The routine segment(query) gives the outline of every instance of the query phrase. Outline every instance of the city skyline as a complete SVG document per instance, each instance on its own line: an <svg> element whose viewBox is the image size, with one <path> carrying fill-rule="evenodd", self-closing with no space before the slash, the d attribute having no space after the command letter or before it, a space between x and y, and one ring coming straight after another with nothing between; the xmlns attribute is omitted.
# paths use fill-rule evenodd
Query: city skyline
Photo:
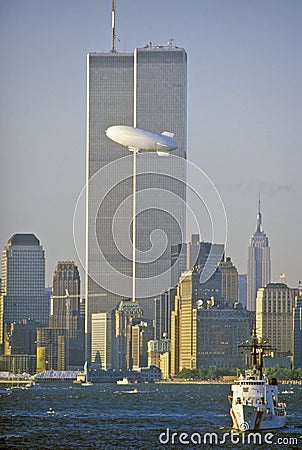
<svg viewBox="0 0 302 450"><path fill-rule="evenodd" d="M130 52L150 41L162 46L173 36L175 45L185 48L188 54L188 159L199 166L213 181L224 201L229 225L226 255L231 257L240 274L246 272L248 241L253 230L259 190L261 195L265 229L270 239L272 267L272 281L278 281L281 273L286 272L289 286L296 287L301 276L301 259L299 255L301 220L298 207L302 189L298 173L301 161L299 124L301 120L301 62L297 56L301 50L301 35L300 22L302 6L298 1L239 2L235 0L223 3L216 1L162 3L158 1L140 3L140 10L146 21L137 21L133 4L117 1L117 51ZM111 1L91 1L88 6L81 1L55 1L50 4L33 1L28 5L12 0L0 4L0 56L3 63L0 92L4 106L1 110L1 195L2 227L0 242L2 250L13 233L35 233L44 246L47 262L47 284L51 284L53 271L58 260L77 260L72 240L72 217L76 201L85 181L85 134L86 54L91 51L109 51L111 47Z"/></svg>

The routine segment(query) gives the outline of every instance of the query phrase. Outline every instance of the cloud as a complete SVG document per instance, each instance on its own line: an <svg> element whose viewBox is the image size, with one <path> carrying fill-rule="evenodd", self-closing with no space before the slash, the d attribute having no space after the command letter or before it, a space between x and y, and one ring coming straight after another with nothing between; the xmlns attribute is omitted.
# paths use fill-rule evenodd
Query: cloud
<svg viewBox="0 0 302 450"><path fill-rule="evenodd" d="M249 192L249 193L254 192L258 195L258 193L268 196L273 197L282 194L295 194L296 190L294 186L291 186L287 184L283 184L275 182L262 182L253 181L249 182L240 182L232 183L224 187L230 190L234 191Z"/></svg>

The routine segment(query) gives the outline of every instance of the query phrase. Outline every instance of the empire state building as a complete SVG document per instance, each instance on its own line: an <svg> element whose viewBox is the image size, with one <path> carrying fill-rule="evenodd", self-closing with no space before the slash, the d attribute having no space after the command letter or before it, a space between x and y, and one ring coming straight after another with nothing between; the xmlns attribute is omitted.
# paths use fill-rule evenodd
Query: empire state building
<svg viewBox="0 0 302 450"><path fill-rule="evenodd" d="M259 198L256 230L250 240L250 244L248 250L247 280L247 310L256 311L256 302L257 290L262 287L271 282L271 266L269 240L262 226L262 215L260 209L260 200Z"/></svg>

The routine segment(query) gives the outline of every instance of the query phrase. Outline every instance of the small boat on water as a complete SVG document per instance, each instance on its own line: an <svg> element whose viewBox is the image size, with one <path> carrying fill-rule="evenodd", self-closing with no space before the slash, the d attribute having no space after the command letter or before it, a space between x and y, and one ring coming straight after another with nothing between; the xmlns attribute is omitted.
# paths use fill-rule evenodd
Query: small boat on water
<svg viewBox="0 0 302 450"><path fill-rule="evenodd" d="M75 384L79 384L82 386L90 386L94 384L88 380L88 367L87 360L84 365L84 371L77 374L77 379L72 382Z"/></svg>
<svg viewBox="0 0 302 450"><path fill-rule="evenodd" d="M118 380L115 382L119 385L127 385L131 384L128 378L124 377L123 379L119 380Z"/></svg>
<svg viewBox="0 0 302 450"><path fill-rule="evenodd" d="M271 347L260 341L256 335L256 329L254 325L254 330L251 342L247 342L238 346L251 350L252 359L252 368L244 371L234 383L231 387L232 393L229 397L231 405L230 413L233 423L233 428L242 431L252 430L275 429L281 428L285 426L286 418L286 404L278 402L278 384L276 378L269 379L263 372L263 351Z"/></svg>
<svg viewBox="0 0 302 450"><path fill-rule="evenodd" d="M138 388L134 388L133 390L128 393L130 393L137 394L139 392Z"/></svg>

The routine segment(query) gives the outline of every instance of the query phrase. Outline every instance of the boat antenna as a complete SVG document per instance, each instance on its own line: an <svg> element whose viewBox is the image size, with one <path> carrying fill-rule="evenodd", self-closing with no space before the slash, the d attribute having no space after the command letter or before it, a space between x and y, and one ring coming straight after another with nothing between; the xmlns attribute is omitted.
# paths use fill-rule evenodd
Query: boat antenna
<svg viewBox="0 0 302 450"><path fill-rule="evenodd" d="M255 312L254 319L253 333L252 340L252 347L253 367L256 367L257 365L257 345L258 341L256 331L256 314Z"/></svg>
<svg viewBox="0 0 302 450"><path fill-rule="evenodd" d="M111 53L116 53L115 44L116 40L115 25L115 0L112 0L112 44Z"/></svg>

